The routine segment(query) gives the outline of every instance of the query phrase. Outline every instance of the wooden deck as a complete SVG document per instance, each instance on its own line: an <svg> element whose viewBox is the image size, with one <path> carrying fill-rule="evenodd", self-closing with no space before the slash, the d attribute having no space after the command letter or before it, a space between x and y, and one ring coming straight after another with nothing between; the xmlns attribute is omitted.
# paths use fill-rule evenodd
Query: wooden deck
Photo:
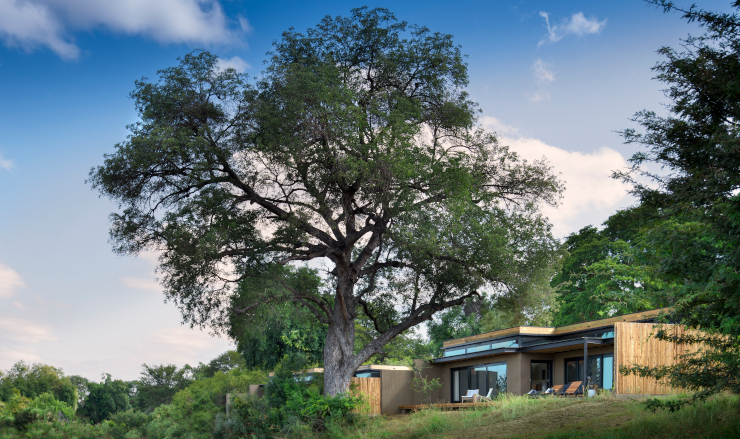
<svg viewBox="0 0 740 439"><path fill-rule="evenodd" d="M495 404L491 402L482 402L478 403L448 403L432 404L433 407L445 410L474 408L479 407L488 407ZM421 404L417 405L398 405L399 409L404 413L408 411L415 411L430 408L430 404Z"/></svg>

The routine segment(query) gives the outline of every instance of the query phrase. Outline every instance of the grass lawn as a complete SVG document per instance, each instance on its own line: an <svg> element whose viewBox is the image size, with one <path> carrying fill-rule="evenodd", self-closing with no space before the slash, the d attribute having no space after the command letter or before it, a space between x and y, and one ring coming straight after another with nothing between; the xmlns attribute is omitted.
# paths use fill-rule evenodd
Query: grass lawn
<svg viewBox="0 0 740 439"><path fill-rule="evenodd" d="M692 407L687 407L675 413L663 412L653 413L646 410L640 401L623 400L608 396L600 396L593 398L550 398L528 399L524 397L511 397L500 400L490 407L456 411L425 410L409 415L382 417L371 419L358 428L344 432L343 439L399 438L448 438L452 439L515 438L569 439L578 438L740 438L740 402L737 396L722 396Z"/></svg>

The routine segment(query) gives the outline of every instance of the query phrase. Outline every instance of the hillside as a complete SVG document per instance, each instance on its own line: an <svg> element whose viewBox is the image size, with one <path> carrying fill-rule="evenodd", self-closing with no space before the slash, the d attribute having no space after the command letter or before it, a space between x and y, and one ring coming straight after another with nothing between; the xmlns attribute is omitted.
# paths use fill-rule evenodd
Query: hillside
<svg viewBox="0 0 740 439"><path fill-rule="evenodd" d="M399 415L372 421L351 438L439 438L462 439L505 438L547 438L551 439L584 438L740 438L740 404L737 397L723 396L694 407L687 407L675 413L663 412L653 413L645 409L644 401L618 399L611 397L600 397L589 399L555 399L529 400L519 397L497 402L491 407L462 411L450 411L428 410L408 415Z"/></svg>

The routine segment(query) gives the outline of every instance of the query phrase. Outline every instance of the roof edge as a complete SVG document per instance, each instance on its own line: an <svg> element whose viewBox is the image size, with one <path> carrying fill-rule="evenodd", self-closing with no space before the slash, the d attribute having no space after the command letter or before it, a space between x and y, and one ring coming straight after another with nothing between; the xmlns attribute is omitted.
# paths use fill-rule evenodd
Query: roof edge
<svg viewBox="0 0 740 439"><path fill-rule="evenodd" d="M519 326L475 335L446 341L443 342L443 348L490 339L514 335L559 335L612 325L617 322L634 322L655 317L670 310L670 307L657 309L596 320L558 327L547 327Z"/></svg>

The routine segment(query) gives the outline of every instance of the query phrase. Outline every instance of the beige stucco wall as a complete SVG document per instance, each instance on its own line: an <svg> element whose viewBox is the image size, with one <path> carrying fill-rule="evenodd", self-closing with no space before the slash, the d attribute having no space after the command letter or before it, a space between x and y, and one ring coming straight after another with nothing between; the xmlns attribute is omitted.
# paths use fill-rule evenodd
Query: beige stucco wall
<svg viewBox="0 0 740 439"><path fill-rule="evenodd" d="M414 397L415 392L411 391L410 384L413 378L413 371L405 370L381 370L381 413L386 414L392 414L401 413L398 409L398 405L406 405L415 404Z"/></svg>

